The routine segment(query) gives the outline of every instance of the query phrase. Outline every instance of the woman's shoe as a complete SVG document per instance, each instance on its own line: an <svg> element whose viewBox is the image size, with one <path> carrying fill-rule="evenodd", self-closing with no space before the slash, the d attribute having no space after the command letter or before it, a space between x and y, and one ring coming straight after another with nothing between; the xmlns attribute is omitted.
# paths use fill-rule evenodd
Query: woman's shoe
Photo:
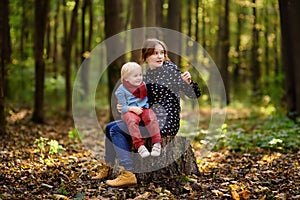
<svg viewBox="0 0 300 200"><path fill-rule="evenodd" d="M128 186L137 184L137 180L136 175L129 171L124 171L115 179L111 180L107 180L106 183L108 185L113 187Z"/></svg>
<svg viewBox="0 0 300 200"><path fill-rule="evenodd" d="M104 163L104 165L103 163L99 170L99 173L95 176L91 178L94 180L100 180L106 178L111 175L112 175L113 169L112 167Z"/></svg>

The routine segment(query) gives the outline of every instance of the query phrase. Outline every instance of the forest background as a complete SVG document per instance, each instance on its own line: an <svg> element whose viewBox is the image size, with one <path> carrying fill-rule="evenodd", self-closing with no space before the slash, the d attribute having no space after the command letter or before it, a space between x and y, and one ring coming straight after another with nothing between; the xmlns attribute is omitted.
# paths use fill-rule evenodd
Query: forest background
<svg viewBox="0 0 300 200"><path fill-rule="evenodd" d="M48 121L60 119L72 121L72 87L79 68L84 60L88 60L91 52L97 45L114 35L130 29L145 27L163 27L185 34L201 45L215 62L219 69L224 83L226 94L226 107L228 111L228 118L221 128L224 137L219 137L216 149L227 149L248 152L258 147L276 151L297 152L299 148L300 81L298 77L300 73L299 40L299 27L293 25L299 22L300 2L292 0L239 0L235 1L223 0L154 0L150 1L134 0L59 0L52 1L42 0L24 0L18 1L2 0L0 4L0 61L1 66L0 81L0 130L3 137L19 136L12 127L19 123L20 127L34 128L40 124L54 124ZM99 120L103 126L111 119L111 94L119 78L121 64L129 60L138 61L138 55L136 51L117 58L106 70L100 80L95 99ZM203 94L198 103L202 114L210 115L210 98L204 80L195 69L191 68L190 72L197 82L202 83ZM195 59L193 46L183 41L178 41L180 48L188 55L190 60ZM206 116L197 130L195 141L201 144L201 138L210 116ZM187 62L178 55L170 54L171 59L183 70ZM89 93L88 76L81 77L83 97ZM71 125L65 128L67 132L79 137L75 128ZM121 39L119 48L130 49L132 45ZM149 36L157 36L171 46L174 41L168 41L168 38L155 33ZM40 133L32 134L36 137L46 138L47 134ZM137 39L142 40L150 35L139 35ZM106 61L102 60L100 64L106 66ZM106 49L108 56L111 49ZM26 134L31 134L28 129Z"/></svg>
<svg viewBox="0 0 300 200"><path fill-rule="evenodd" d="M219 2L211 1L142 1L72 1L43 1L39 2L29 1L12 2L6 1L2 2L3 10L3 32L2 49L3 60L2 70L4 74L2 82L7 108L14 107L27 107L33 110L33 120L43 123L46 113L55 113L63 107L66 115L71 113L72 84L82 62L96 46L107 38L126 30L142 27L162 27L181 32L199 43L207 52L219 68L225 86L228 106L240 103L247 105L255 104L269 107L269 112L275 112L282 109L288 112L297 112L296 106L289 107L286 94L285 81L287 68L293 68L283 64L281 46L282 42L279 5L277 0L238 1L234 2L224 1ZM132 53L119 59L108 68L99 84L103 85L101 93L96 97L96 101L109 105L110 94L119 77L119 67L127 60L139 61L139 55ZM171 55L171 59L180 67L186 66L179 55ZM182 41L178 41L183 51L192 51L194 47L190 46ZM88 92L87 77L83 77L82 83L84 91ZM123 39L119 48L131 48ZM204 92L202 102L209 101L208 92ZM171 46L174 41L170 41L165 37L167 45ZM186 53L189 59L195 59L192 54ZM98 65L105 65L105 59ZM159 36L154 33L152 37Z"/></svg>

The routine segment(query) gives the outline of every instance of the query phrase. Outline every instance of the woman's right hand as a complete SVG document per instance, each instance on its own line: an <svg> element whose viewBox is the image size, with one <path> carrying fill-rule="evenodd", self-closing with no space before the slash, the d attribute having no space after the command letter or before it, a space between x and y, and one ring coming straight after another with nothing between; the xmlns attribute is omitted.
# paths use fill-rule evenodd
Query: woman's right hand
<svg viewBox="0 0 300 200"><path fill-rule="evenodd" d="M191 76L189 72L187 71L185 71L185 72L181 74L181 78L188 84L192 83L191 82Z"/></svg>

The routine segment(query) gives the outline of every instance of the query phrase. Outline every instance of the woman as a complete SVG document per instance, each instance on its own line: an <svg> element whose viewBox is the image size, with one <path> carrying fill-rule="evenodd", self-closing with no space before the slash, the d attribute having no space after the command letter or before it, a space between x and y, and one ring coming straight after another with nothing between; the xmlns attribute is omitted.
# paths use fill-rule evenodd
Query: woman
<svg viewBox="0 0 300 200"><path fill-rule="evenodd" d="M188 71L181 73L177 66L171 62L168 57L166 45L161 41L157 39L147 39L144 43L142 49L142 61L148 68L144 76L144 80L147 85L148 97L149 104L156 114L160 126L161 136L172 135L176 135L179 129L180 115L180 93L183 92L190 98L198 98L201 94L198 84L192 81L190 73ZM125 170L114 180L107 180L107 184L111 186L124 186L138 183L133 172L133 163L130 151L130 145L132 142L128 129L125 123L121 121L114 121L109 123L106 127L105 156L106 163L100 173L92 179L102 179L108 177L112 171L112 167L115 163L115 159L119 158L119 164L124 167Z"/></svg>

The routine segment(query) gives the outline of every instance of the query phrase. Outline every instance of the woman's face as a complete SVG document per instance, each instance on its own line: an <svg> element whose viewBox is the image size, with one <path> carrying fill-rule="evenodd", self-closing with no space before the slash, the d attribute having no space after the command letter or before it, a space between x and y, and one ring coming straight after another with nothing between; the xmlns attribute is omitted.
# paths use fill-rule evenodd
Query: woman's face
<svg viewBox="0 0 300 200"><path fill-rule="evenodd" d="M154 69L158 67L161 67L164 61L165 55L165 51L163 47L159 44L158 43L155 47L153 54L146 58L146 60L150 68L150 69Z"/></svg>

